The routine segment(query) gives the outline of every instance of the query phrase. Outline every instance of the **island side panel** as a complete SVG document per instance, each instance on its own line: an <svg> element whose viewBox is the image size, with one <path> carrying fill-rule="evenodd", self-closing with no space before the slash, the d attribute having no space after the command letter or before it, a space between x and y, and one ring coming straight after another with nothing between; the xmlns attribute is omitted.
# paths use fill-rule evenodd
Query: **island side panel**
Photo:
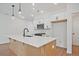
<svg viewBox="0 0 79 59"><path fill-rule="evenodd" d="M22 56L26 56L24 55L29 56L40 56L41 55L41 51L40 48L37 48L32 46L18 41L13 39L10 39L10 43L9 48L17 55Z"/></svg>
<svg viewBox="0 0 79 59"><path fill-rule="evenodd" d="M14 40L10 38L9 40L10 40L9 46L10 50L12 50L16 55L18 46L15 41L16 40ZM16 47L17 47L17 48L16 49Z"/></svg>
<svg viewBox="0 0 79 59"><path fill-rule="evenodd" d="M20 56L25 55L27 51L24 51L25 49L23 45L25 45L23 43L18 41L14 39L10 39L10 43L9 47L16 55Z"/></svg>

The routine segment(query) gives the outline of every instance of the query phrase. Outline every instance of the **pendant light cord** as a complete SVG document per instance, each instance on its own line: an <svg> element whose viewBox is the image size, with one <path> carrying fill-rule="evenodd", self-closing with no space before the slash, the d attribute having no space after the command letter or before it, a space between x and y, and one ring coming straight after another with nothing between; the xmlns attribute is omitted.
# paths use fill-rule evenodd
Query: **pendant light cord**
<svg viewBox="0 0 79 59"><path fill-rule="evenodd" d="M21 3L19 3L19 10L21 13Z"/></svg>
<svg viewBox="0 0 79 59"><path fill-rule="evenodd" d="M12 16L14 16L14 9L15 5L12 5Z"/></svg>

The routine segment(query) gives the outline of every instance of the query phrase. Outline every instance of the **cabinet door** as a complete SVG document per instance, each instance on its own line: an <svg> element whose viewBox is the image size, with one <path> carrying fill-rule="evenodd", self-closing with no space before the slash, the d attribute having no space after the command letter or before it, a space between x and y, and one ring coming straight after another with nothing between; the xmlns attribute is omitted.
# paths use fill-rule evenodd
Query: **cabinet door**
<svg viewBox="0 0 79 59"><path fill-rule="evenodd" d="M26 54L26 50L24 46L24 43L17 41L16 40L17 45L16 49L17 47L17 55L22 55L20 56L25 55L26 55L25 52Z"/></svg>
<svg viewBox="0 0 79 59"><path fill-rule="evenodd" d="M17 49L18 45L17 46L16 40L12 39L10 39L10 41L9 48L16 54L17 53Z"/></svg>
<svg viewBox="0 0 79 59"><path fill-rule="evenodd" d="M26 50L24 46L24 43L18 41L13 39L10 39L10 43L9 48L17 55L26 55Z"/></svg>
<svg viewBox="0 0 79 59"><path fill-rule="evenodd" d="M57 41L54 41L46 45L45 46L45 55L49 56L54 55L55 55L55 52L54 52L56 48L56 44L55 46L56 42Z"/></svg>

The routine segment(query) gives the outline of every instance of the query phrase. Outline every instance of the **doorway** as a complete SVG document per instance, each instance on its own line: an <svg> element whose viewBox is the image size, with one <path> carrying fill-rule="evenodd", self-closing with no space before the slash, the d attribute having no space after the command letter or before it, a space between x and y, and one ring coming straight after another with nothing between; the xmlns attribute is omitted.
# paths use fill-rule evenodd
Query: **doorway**
<svg viewBox="0 0 79 59"><path fill-rule="evenodd" d="M52 23L52 32L53 30L52 34L54 38L55 36L56 40L56 50L60 52L58 53L63 53L62 54L62 55L66 55L67 50L66 52L67 48L66 50L67 46L67 19L62 19L64 20L60 20L52 21L51 25ZM60 55L61 55L61 54L60 54Z"/></svg>

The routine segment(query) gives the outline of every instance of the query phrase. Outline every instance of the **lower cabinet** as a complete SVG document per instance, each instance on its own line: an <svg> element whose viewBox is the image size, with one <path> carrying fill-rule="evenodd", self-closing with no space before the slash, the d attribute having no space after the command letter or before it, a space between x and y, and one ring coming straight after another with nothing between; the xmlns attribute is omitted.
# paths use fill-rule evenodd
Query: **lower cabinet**
<svg viewBox="0 0 79 59"><path fill-rule="evenodd" d="M45 46L45 54L46 56L50 56L56 53L53 52L56 50L56 41L54 41L46 45Z"/></svg>
<svg viewBox="0 0 79 59"><path fill-rule="evenodd" d="M41 47L37 48L33 46L26 44L16 40L12 39L10 39L10 43L9 47L16 55L21 56L26 56L24 55L29 56L43 56L47 55L48 56L52 54L53 52L51 51L55 49L55 43L56 45L55 41L49 43Z"/></svg>

